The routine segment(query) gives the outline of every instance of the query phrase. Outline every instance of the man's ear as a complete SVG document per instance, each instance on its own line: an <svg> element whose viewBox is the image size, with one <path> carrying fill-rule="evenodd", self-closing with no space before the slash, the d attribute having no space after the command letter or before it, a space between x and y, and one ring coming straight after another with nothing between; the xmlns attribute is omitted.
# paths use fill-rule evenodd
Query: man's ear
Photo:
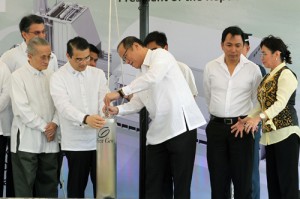
<svg viewBox="0 0 300 199"><path fill-rule="evenodd" d="M168 51L168 44L166 44L164 48L164 49Z"/></svg>
<svg viewBox="0 0 300 199"><path fill-rule="evenodd" d="M134 42L132 46L132 47L139 48L140 46L141 45L136 42Z"/></svg>
<svg viewBox="0 0 300 199"><path fill-rule="evenodd" d="M221 42L221 49L224 50L223 47L224 49L224 44L225 43Z"/></svg>
<svg viewBox="0 0 300 199"><path fill-rule="evenodd" d="M247 54L250 50L250 46L248 44L246 48Z"/></svg>
<svg viewBox="0 0 300 199"><path fill-rule="evenodd" d="M67 52L66 54L67 58L70 59L71 59L71 58Z"/></svg>
<svg viewBox="0 0 300 199"><path fill-rule="evenodd" d="M27 34L26 36L27 33L24 31L22 31L21 34L22 38L26 41Z"/></svg>

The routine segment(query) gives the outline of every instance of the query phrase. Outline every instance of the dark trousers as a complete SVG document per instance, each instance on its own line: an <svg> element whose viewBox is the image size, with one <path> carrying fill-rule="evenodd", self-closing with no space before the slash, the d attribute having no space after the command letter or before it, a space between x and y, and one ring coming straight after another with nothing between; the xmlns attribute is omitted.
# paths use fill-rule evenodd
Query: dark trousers
<svg viewBox="0 0 300 199"><path fill-rule="evenodd" d="M163 185L163 199L173 199L173 180L172 173L170 169L167 169L165 175ZM170 168L169 164L168 166L167 164L167 168Z"/></svg>
<svg viewBox="0 0 300 199"><path fill-rule="evenodd" d="M261 122L258 126L258 129L256 133L255 134L254 148L253 157L253 162L252 179L252 199L260 199L260 181L259 166L260 158L259 154L260 146L259 142L261 137L260 132L261 134Z"/></svg>
<svg viewBox="0 0 300 199"><path fill-rule="evenodd" d="M64 187L62 187L61 177L60 179L61 175L61 170L63 163L64 152L62 151L61 150L61 145L59 142L59 151L57 156L58 160L57 158L58 166L57 175L58 183L60 187L60 189Z"/></svg>
<svg viewBox="0 0 300 199"><path fill-rule="evenodd" d="M14 190L13 182L12 169L11 159L10 146L10 137L6 136L0 135L0 197L3 197L3 193L4 183L5 181L6 191L6 197L15 197ZM6 169L6 179L4 179L4 175ZM7 156L7 160L6 162L6 158Z"/></svg>
<svg viewBox="0 0 300 199"><path fill-rule="evenodd" d="M57 153L30 153L21 151L17 151L17 153L12 153L12 161L14 181L15 193L16 197L34 197L51 198L55 198L58 196L57 183Z"/></svg>
<svg viewBox="0 0 300 199"><path fill-rule="evenodd" d="M85 190L87 185L88 179L89 174L90 174L92 183L93 185L93 191L95 199L96 197L96 150L91 150L93 151L64 151L65 154L68 162L69 173L68 174L67 192L68 198L84 198L85 196Z"/></svg>
<svg viewBox="0 0 300 199"><path fill-rule="evenodd" d="M229 197L231 179L234 186L234 199L251 199L252 179L252 173L254 140L251 133L246 135L244 132L243 138L237 137L231 133L231 126L223 123L210 120L206 128L207 140L207 158L210 177L212 195L211 193L212 199L228 199Z"/></svg>
<svg viewBox="0 0 300 199"><path fill-rule="evenodd" d="M299 138L297 134L293 134L284 140L274 144L266 146L266 168L268 188L269 199L298 199L298 171L299 149Z"/></svg>
<svg viewBox="0 0 300 199"><path fill-rule="evenodd" d="M193 171L195 155L196 147L197 130L195 129L190 131L189 130L184 133L164 142L160 144L154 145L148 145L146 149L146 199L162 199L164 194L164 180L167 174L167 171L171 171L172 176L174 183L174 199L190 199L190 189ZM169 182L172 183L172 180ZM169 186L173 186L172 184Z"/></svg>

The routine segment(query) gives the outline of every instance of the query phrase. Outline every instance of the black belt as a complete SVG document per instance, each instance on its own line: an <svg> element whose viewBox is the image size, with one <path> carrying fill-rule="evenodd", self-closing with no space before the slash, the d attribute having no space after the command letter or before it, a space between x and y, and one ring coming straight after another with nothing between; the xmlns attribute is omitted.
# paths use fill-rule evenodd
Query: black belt
<svg viewBox="0 0 300 199"><path fill-rule="evenodd" d="M218 117L211 115L210 121L211 120L215 122L222 123L226 125L232 125L234 124L238 121L238 117L232 117L224 118ZM240 118L244 118L247 116L240 116Z"/></svg>

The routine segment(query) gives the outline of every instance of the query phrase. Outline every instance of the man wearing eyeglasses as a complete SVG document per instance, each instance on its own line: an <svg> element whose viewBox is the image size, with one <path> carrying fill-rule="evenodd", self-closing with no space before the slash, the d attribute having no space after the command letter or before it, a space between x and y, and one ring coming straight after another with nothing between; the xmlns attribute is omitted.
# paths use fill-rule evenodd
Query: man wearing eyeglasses
<svg viewBox="0 0 300 199"><path fill-rule="evenodd" d="M6 64L9 69L11 73L28 63L27 46L31 39L37 37L45 39L46 35L44 20L40 17L36 15L29 15L22 18L19 24L20 33L24 41L19 45L7 51L2 55L0 59ZM6 175L6 197L14 197L14 189L12 179L13 179L11 169L11 165L10 160L8 163ZM55 71L58 69L58 65L56 56L52 52L50 58L48 65L48 69ZM9 136L7 136L8 140L8 148L10 148ZM8 150L8 161L10 158L10 150ZM12 112L10 104L8 108L10 112ZM4 162L1 161L0 164L4 166ZM5 171L0 171L1 173Z"/></svg>
<svg viewBox="0 0 300 199"><path fill-rule="evenodd" d="M148 110L151 120L150 126L147 133L146 164L146 199L159 199L163 198L163 184L167 169L171 171L174 181L174 198L180 198L189 199L196 147L197 132L197 128L205 124L205 120L195 101L187 83L174 57L167 51L163 49L158 49L153 51L145 47L143 43L137 38L131 36L123 39L118 46L118 54L125 62L138 70L137 78L128 85L119 90L107 94L105 98L105 106L103 110L108 110L110 114L117 115L115 114L124 115L134 113L140 111L144 106ZM129 102L116 107L110 106L110 102L131 94L135 93Z"/></svg>
<svg viewBox="0 0 300 199"><path fill-rule="evenodd" d="M97 129L102 128L106 121L101 116L101 109L103 105L103 100L105 95L108 91L106 84L107 81L104 72L100 69L94 67L88 66L90 59L90 53L89 44L84 38L76 37L68 41L67 46L67 54L68 62L52 75L50 86L50 91L55 105L58 111L59 115L61 131L61 147L65 154L68 161L68 165L69 171L68 175L67 194L68 198L84 198L85 189L88 181L88 176L90 174L94 192L94 197L96 197L96 135Z"/></svg>
<svg viewBox="0 0 300 199"><path fill-rule="evenodd" d="M154 31L150 33L149 33L144 40L144 45L145 43L146 47L152 50L157 50L155 49L161 48L167 50L168 50L168 44L166 35L162 32ZM181 62L177 61L179 67L183 75L188 84L191 91L194 97L196 97L198 93L193 74L191 69L185 64ZM164 189L165 199L169 198L173 198L173 181L172 177L171 172L170 170L167 170L167 175L165 176Z"/></svg>
<svg viewBox="0 0 300 199"><path fill-rule="evenodd" d="M21 35L24 41L19 45L7 51L1 56L1 60L8 66L11 72L13 72L17 69L24 65L24 63L28 63L27 50L27 45L29 41L33 38L38 37L45 39L46 37L46 31L44 21L40 16L34 15L29 15L22 18L19 24L19 27ZM48 68L54 71L58 70L58 65L56 56L52 53L51 54L51 59L49 62Z"/></svg>
<svg viewBox="0 0 300 199"><path fill-rule="evenodd" d="M57 155L59 149L56 130L59 123L54 104L50 95L49 84L50 77L54 71L46 70L51 59L51 48L48 42L41 38L32 38L28 44L28 62L14 72L11 79L11 99L14 116L11 133L11 151L15 193L15 197L30 197L55 198L58 196L57 183Z"/></svg>

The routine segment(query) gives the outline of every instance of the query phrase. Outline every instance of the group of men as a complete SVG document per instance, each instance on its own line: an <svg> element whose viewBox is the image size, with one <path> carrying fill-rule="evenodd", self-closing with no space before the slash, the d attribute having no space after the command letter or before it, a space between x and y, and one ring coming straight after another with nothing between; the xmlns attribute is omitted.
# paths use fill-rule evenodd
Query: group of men
<svg viewBox="0 0 300 199"><path fill-rule="evenodd" d="M128 85L110 93L107 87L106 78L102 70L94 67L101 53L81 37L76 37L68 41L66 55L69 61L58 69L56 56L51 52L51 46L45 39L46 32L43 19L35 15L24 16L20 23L20 31L24 40L22 44L4 53L0 60L1 107L0 117L1 143L10 143L12 171L7 173L7 179L16 179L7 187L14 187L14 197L57 197L59 158L60 146L67 159L69 169L67 189L68 197L83 198L89 175L93 184L94 196L96 198L96 131L104 125L103 111L113 115L123 115L139 112L144 106L148 110L151 121L147 136L146 159L146 199L170 198L189 198L196 150L197 128L207 123L194 99L198 93L193 75L189 67L175 59L168 49L167 39L164 34L156 31L149 34L143 42L137 38L130 36L123 39L119 44L117 50L124 62L138 69L137 78ZM223 31L221 45L225 54L206 65L204 73L204 91L211 117L206 129L207 137L207 156L213 199L229 198L229 188L231 179L234 185L236 198L250 199L252 191L253 138L251 134L238 135L232 134L230 127L241 117L245 116L255 102L257 86L261 79L260 68L241 54L245 43L245 35L239 27L229 27ZM131 95L129 102L118 106L112 106L112 101Z"/></svg>
<svg viewBox="0 0 300 199"><path fill-rule="evenodd" d="M96 130L104 125L105 120L101 117L104 97L108 90L106 86L106 78L103 71L87 65L95 65L100 55L100 51L94 46L81 37L75 37L67 42L67 54L68 62L58 70L57 58L51 51L51 45L45 40L46 32L43 18L36 15L29 15L22 18L19 24L20 31L24 42L20 45L4 53L1 57L0 65L1 75L1 101L1 129L2 135L0 136L1 144L1 179L3 180L6 144L9 148L9 155L6 179L6 197L58 197L59 165L59 155L60 149L59 142L61 142L61 148L67 159L69 168L68 183L68 197L77 198L83 198L89 174L94 185L94 197L96 192ZM3 183L1 189L3 190Z"/></svg>

